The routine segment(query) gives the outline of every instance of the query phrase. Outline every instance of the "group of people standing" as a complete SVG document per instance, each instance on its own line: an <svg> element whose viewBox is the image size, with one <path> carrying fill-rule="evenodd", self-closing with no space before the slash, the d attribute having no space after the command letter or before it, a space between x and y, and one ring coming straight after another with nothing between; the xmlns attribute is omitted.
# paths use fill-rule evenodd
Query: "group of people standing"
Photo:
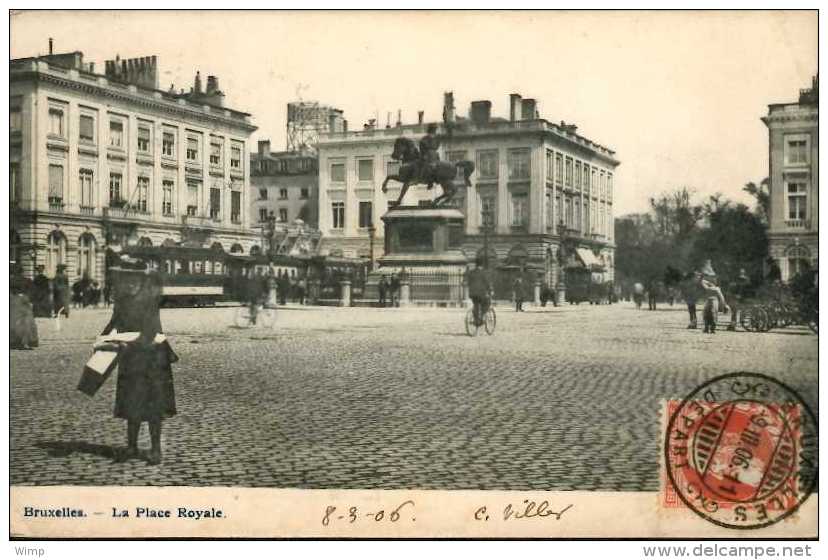
<svg viewBox="0 0 828 560"><path fill-rule="evenodd" d="M401 283L399 277L396 273L392 273L390 280L387 275L383 275L378 282L379 302L379 306L383 308L388 306L390 298L390 307L399 307Z"/></svg>
<svg viewBox="0 0 828 560"><path fill-rule="evenodd" d="M36 274L32 281L29 295L33 308L34 316L39 317L50 317L62 314L68 318L70 305L70 287L65 265L58 265L54 278L50 279L45 274L45 269L44 265L37 265Z"/></svg>

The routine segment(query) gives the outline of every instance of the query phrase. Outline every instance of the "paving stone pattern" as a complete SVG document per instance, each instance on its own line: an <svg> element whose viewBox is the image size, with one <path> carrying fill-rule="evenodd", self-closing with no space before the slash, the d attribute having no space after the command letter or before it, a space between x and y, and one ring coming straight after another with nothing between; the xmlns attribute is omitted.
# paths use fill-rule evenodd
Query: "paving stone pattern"
<svg viewBox="0 0 828 560"><path fill-rule="evenodd" d="M39 320L41 348L11 353L11 483L22 485L164 485L332 488L515 489L650 491L658 489L660 409L665 398L681 398L712 376L739 370L768 373L795 388L816 412L818 338L798 327L768 333L720 332L714 335L685 330L686 313L678 306L649 313L625 303L611 306L571 306L540 308L521 313L501 306L495 336L466 337L461 309L388 309L289 307L279 311L275 329L233 327L234 308L162 310L162 322L181 361L173 367L179 414L164 424L164 463L154 467L139 459L121 463L113 460L125 442L125 422L113 417L114 375L93 399L74 390L95 336L109 319L107 310L79 310L56 331L53 320ZM150 446L144 426L140 445Z"/></svg>

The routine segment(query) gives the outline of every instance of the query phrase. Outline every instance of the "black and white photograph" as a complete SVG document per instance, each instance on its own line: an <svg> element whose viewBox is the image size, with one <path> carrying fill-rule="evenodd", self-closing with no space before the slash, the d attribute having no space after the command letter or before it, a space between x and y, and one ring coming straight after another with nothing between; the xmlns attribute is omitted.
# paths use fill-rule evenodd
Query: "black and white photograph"
<svg viewBox="0 0 828 560"><path fill-rule="evenodd" d="M9 15L9 510L11 539L229 538L250 539L816 539L818 506L819 23L817 10L705 11L246 11L10 10ZM781 557L785 542L767 543Z"/></svg>

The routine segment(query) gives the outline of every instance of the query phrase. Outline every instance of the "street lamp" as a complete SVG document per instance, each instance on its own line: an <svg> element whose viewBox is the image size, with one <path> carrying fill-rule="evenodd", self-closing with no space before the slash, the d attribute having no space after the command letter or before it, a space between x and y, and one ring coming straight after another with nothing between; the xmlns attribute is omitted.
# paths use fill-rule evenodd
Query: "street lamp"
<svg viewBox="0 0 828 560"><path fill-rule="evenodd" d="M376 227L372 224L368 227L369 237L369 256L370 260L369 265L369 272L373 272L374 264L374 256L375 258L374 249L375 237Z"/></svg>
<svg viewBox="0 0 828 560"><path fill-rule="evenodd" d="M483 210L483 221L482 228L484 235L484 268L489 269L489 233L492 227L492 215L490 206L485 206Z"/></svg>

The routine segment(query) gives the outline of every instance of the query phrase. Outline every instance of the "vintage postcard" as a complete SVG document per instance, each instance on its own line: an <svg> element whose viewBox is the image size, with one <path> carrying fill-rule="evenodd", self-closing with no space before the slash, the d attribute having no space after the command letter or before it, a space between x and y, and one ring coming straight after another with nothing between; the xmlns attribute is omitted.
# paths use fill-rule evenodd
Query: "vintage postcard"
<svg viewBox="0 0 828 560"><path fill-rule="evenodd" d="M10 533L11 539L286 538L812 539L818 538L818 16L816 11L21 11L10 11L9 111Z"/></svg>

